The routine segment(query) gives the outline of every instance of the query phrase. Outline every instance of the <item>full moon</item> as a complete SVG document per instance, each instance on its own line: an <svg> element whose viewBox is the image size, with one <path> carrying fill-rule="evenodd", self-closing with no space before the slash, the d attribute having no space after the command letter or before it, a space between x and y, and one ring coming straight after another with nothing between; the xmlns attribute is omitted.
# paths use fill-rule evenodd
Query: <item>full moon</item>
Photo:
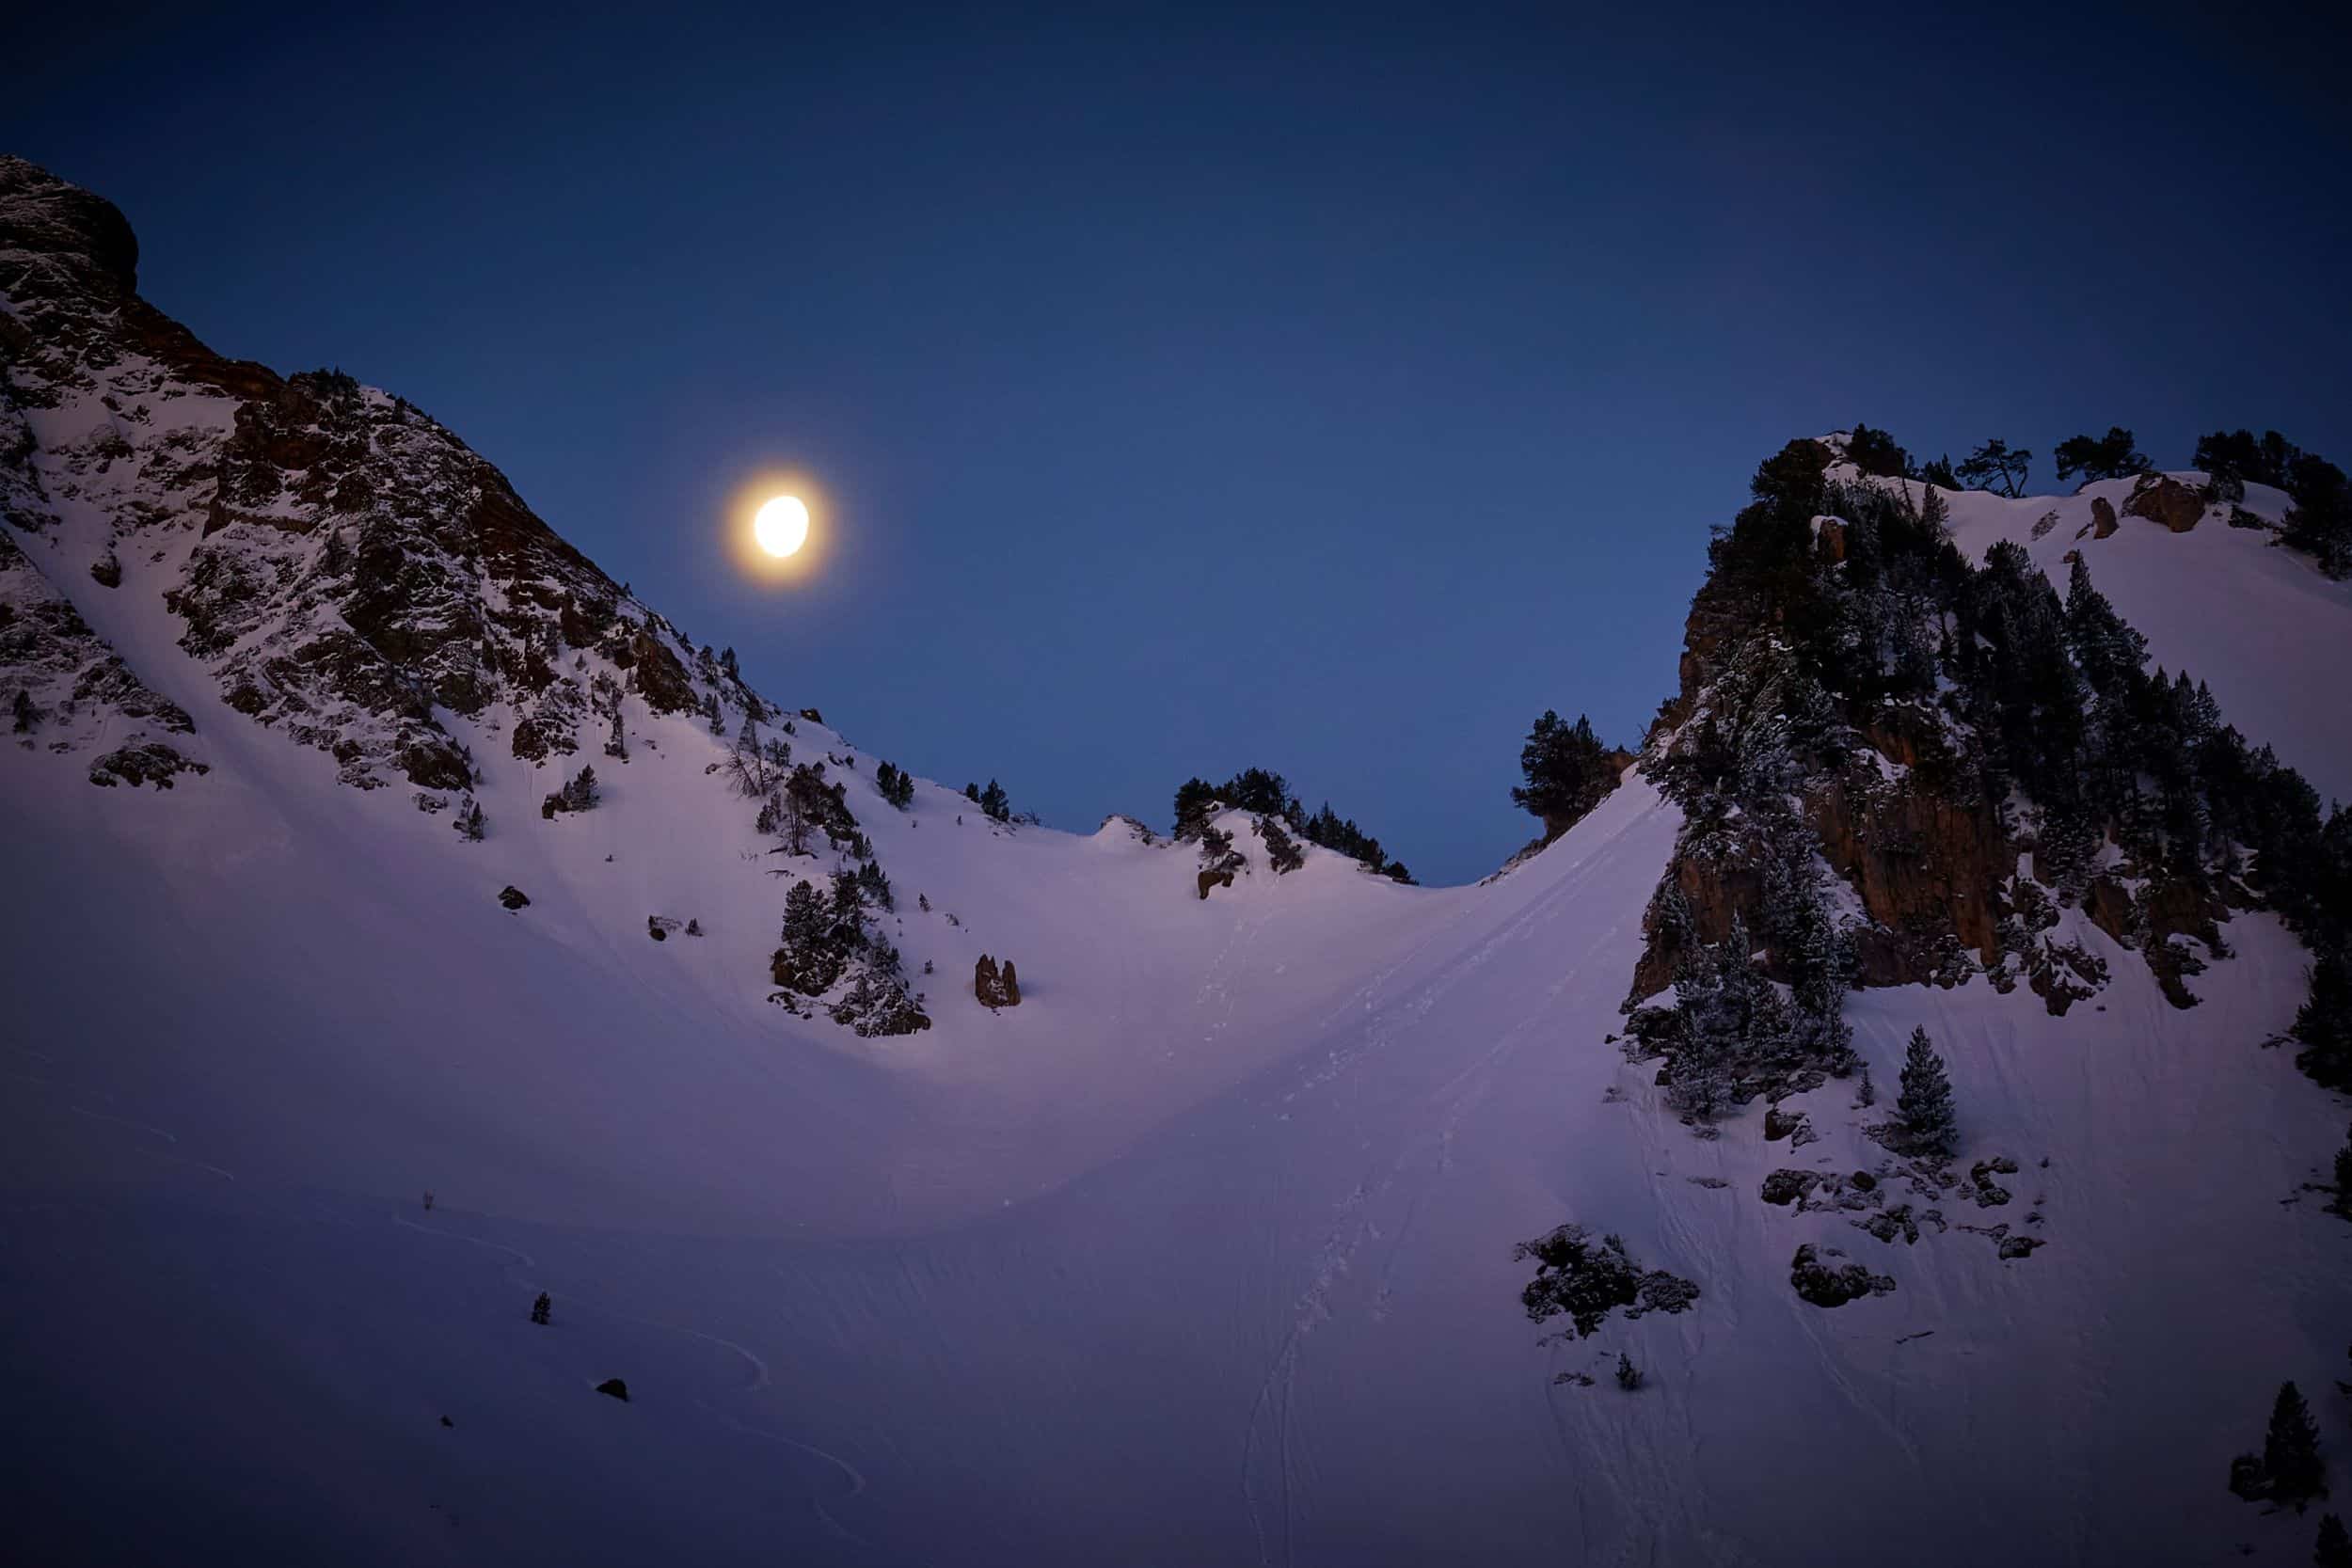
<svg viewBox="0 0 2352 1568"><path fill-rule="evenodd" d="M755 537L761 547L773 557L789 557L803 546L808 534L809 519L807 509L798 498L787 495L773 498L760 506L754 519Z"/></svg>

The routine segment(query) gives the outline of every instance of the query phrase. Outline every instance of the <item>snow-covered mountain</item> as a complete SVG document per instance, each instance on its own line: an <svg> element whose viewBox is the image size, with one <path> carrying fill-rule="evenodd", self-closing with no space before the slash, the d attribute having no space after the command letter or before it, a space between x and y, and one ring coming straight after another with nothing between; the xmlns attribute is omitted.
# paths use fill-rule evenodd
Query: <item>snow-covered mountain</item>
<svg viewBox="0 0 2352 1568"><path fill-rule="evenodd" d="M0 1259L9 1516L29 1560L936 1563L2069 1562L2308 1560L2314 1517L2240 1502L2223 1483L2292 1378L2349 1477L2347 1227L2321 1190L2346 1113L2282 1048L2311 958L2259 854L2201 881L2166 847L2108 843L2067 870L2047 811L1982 787L1995 715L1956 720L1946 675L1845 727L1836 768L1814 764L1752 662L1785 630L1718 566L1643 767L1543 851L1472 888L1405 887L1313 844L1281 873L1280 823L1225 811L1230 852L1115 817L1089 834L993 819L958 791L894 777L794 694L795 671L736 671L567 547L484 461L414 407L330 372L289 377L213 355L135 295L135 242L113 208L20 162L0 160L0 696L24 725L0 755L8 1046ZM2323 681L2352 649L2352 593L2255 530L2124 480L2055 499L1937 492L1960 560L2011 540L2064 592L2076 554L2156 662L2207 682L2224 716L2328 795L2352 795L2352 717ZM1774 751L1821 919L1869 984L1837 995L1856 1062L1777 1057L1771 1094L1686 1119L1690 1058L1649 1049L1675 980L1769 902L1751 761ZM1570 1224L1621 1236L1631 1259L1696 1289L1565 1340L1528 1322L1524 1243ZM1863 477L1833 437L1806 580L1844 584L1922 485ZM1960 1141L1939 1161L1883 1141L1907 1037L1923 1026L1950 1067ZM804 974L787 911L798 886L856 929L838 969ZM1811 969L1794 926L1735 967L1801 1011ZM980 958L1018 964L1018 1006L981 1005ZM594 809L548 802L593 764ZM2249 485L2246 510L2275 523L2285 499ZM871 1001L895 980L921 1023Z"/></svg>

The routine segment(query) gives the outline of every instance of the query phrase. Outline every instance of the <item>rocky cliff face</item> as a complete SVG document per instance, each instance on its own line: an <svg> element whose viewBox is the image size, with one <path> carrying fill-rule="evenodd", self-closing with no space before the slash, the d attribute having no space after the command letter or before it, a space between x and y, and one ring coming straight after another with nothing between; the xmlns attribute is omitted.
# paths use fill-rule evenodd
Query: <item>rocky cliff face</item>
<svg viewBox="0 0 2352 1568"><path fill-rule="evenodd" d="M631 697L658 714L723 704L756 712L758 700L536 518L499 471L413 405L330 371L287 376L216 355L136 296L136 239L113 206L18 159L0 158L0 515L27 539L30 556L0 562L0 575L86 569L121 593L157 593L179 624L178 643L211 673L221 702L333 756L343 782L368 788L403 779L428 788L462 789L473 776L470 744L453 718L533 763L577 752L611 710ZM46 636L37 653L22 635L0 645L6 682L44 706L67 641L99 660L112 656L85 626ZM110 701L93 685L85 705Z"/></svg>
<svg viewBox="0 0 2352 1568"><path fill-rule="evenodd" d="M1815 516L1800 567L1780 577L1717 571L1692 600L1677 693L1661 707L1643 765L1708 803L1695 811L1645 925L1648 937L1628 1006L1667 990L1694 944L1719 945L1739 928L1762 934L1790 873L1758 803L1784 799L1843 897L1851 975L1858 986L1956 985L1980 974L2003 990L2024 982L2057 1013L2099 991L2109 975L2081 940L2090 926L2142 954L2176 1006L2196 1004L2186 980L2224 952L2217 922L2264 900L2229 868L2128 850L2106 832L2106 805L2092 800L2069 822L2092 822L2090 845L2015 792L1987 757L1987 739L1956 698L1888 697L1774 674L1758 690L1758 664L1779 669L1799 637L1831 638L1826 620L1856 613L1840 596L1855 524L1837 516ZM2205 502L2192 488L2160 477L2141 484L2123 510L2179 532L2196 525ZM1947 662L1958 626L1939 611L1915 627L1910 645L1922 663ZM1857 482L1834 443L1799 443L1808 463ZM1796 956L1764 940L1762 958L1774 977L1789 978ZM1777 756L1759 785L1745 777L1754 752ZM1687 780L1714 768L1742 777L1695 787ZM1873 602L1864 618L1925 612Z"/></svg>

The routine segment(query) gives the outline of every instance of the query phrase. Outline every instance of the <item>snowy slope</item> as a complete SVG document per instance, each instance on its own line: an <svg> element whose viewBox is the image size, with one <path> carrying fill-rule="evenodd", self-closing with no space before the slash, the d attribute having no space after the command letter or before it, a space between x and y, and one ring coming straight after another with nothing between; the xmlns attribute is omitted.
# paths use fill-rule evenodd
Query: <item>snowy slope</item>
<svg viewBox="0 0 2352 1568"><path fill-rule="evenodd" d="M193 717L171 790L91 786L90 759L151 718L109 696L1 753L0 1378L11 1393L0 1495L28 1560L1004 1563L2030 1562L2308 1560L2311 1521L2239 1504L2221 1484L2286 1377L2312 1393L2335 1452L2352 1451L2341 1402L2352 1231L2312 1189L2346 1117L2271 1041L2300 1000L2304 952L2269 914L2241 914L2186 1012L2089 921L2075 923L2114 979L2060 1019L2026 990L1891 988L1851 997L1856 1043L1890 1098L1906 1034L1924 1023L1952 1065L1968 1180L1920 1191L1865 1136L1850 1082L1796 1098L1819 1141L1765 1140L1759 1106L1695 1138L1611 1041L1680 818L1637 776L1551 847L1479 887L1402 888L1323 850L1277 878L1244 816L1226 817L1249 871L1201 900L1192 846L1001 825L929 783L898 812L848 733L799 720L794 756L826 759L898 896L886 920L933 1026L869 1040L768 1000L786 879L828 874L847 856L781 857L714 768L728 744L646 676L665 659L733 724L759 698L556 539L499 512L482 536L372 517L432 570L434 614L481 615L488 695L469 710L315 681L274 654L354 626L321 534L211 518L254 404L312 410L255 367L83 354L7 411L27 433L8 604L71 603L87 635L40 644L60 670L119 657L147 694ZM2344 594L2252 531L2146 524L2076 541L2100 488L2078 498L1952 500L1963 549L2018 536L2060 580L2072 547L2166 662L2209 680L2231 719L2334 792L2352 793L2346 710L2293 683L2352 656ZM1696 1306L1548 1345L1522 1314L1513 1244L1569 1221L1621 1233L1636 1258L1695 1282ZM320 429L422 456L358 472L442 486L467 517L503 492L451 436L358 390ZM196 650L166 596L213 560L273 574L234 648ZM457 790L392 786L418 738L472 759L485 840L449 831ZM1890 1278L1889 1292L1824 1310L1790 1290L1801 1242ZM1882 1177L1857 1208L1772 1206L1759 1191L1778 1170ZM543 820L540 797L591 756L605 787L596 811ZM620 688L628 758L596 756L583 698ZM1023 1005L983 1009L969 978L980 953L1019 962ZM72 226L34 231L29 277L94 242ZM126 303L63 296L61 320L102 340ZM113 445L103 411L129 376L155 402ZM416 661L470 690L471 633ZM595 606L537 687L512 668ZM526 755L524 725L580 729L579 754ZM225 672L269 673L277 703L233 708ZM1860 1229L1910 1204L1918 1240ZM1626 1394L1606 1374L1624 1350L1650 1379ZM45 662L40 706L74 689Z"/></svg>

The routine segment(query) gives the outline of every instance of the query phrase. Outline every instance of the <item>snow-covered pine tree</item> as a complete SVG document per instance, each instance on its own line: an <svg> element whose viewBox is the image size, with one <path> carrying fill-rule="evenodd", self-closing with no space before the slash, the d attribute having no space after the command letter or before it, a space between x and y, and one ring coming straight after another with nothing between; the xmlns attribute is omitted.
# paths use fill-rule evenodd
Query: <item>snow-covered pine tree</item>
<svg viewBox="0 0 2352 1568"><path fill-rule="evenodd" d="M1899 1123L1907 1145L1916 1152L1949 1155L1956 1141L1956 1121L1951 1086L1945 1067L1924 1028L1915 1028L1908 1042L1897 1108Z"/></svg>
<svg viewBox="0 0 2352 1568"><path fill-rule="evenodd" d="M2352 1535L2348 1535L2343 1521L2334 1513L2327 1513L2320 1521L2312 1557L2315 1568L2352 1568Z"/></svg>

